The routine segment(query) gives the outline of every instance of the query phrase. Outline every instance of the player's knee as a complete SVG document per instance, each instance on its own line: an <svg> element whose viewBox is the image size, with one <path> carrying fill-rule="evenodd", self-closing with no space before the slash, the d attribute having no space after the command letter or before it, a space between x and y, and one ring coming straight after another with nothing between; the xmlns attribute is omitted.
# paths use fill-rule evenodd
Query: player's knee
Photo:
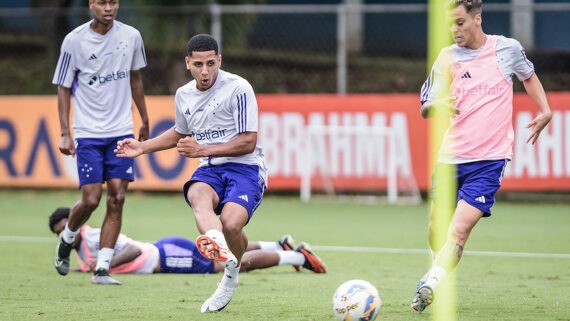
<svg viewBox="0 0 570 321"><path fill-rule="evenodd" d="M223 233L227 240L228 239L234 239L238 236L239 236L242 230L242 225L234 223L235 222L227 222L223 223Z"/></svg>
<svg viewBox="0 0 570 321"><path fill-rule="evenodd" d="M93 212L98 206L100 201L101 200L97 197L95 196L87 196L89 197L84 197L82 200L82 204L81 204L84 210L85 211L89 213Z"/></svg>
<svg viewBox="0 0 570 321"><path fill-rule="evenodd" d="M107 204L110 206L117 208L122 208L123 205L125 201L125 194L123 193L115 193L117 194L109 195L107 197Z"/></svg>

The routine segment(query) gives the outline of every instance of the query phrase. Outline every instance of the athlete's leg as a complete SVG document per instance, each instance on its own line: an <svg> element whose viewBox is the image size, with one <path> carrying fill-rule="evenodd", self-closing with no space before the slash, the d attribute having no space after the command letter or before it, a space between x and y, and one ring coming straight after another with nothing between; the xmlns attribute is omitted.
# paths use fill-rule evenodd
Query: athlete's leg
<svg viewBox="0 0 570 321"><path fill-rule="evenodd" d="M213 188L208 184L201 182L192 182L188 189L186 197L192 208L194 215L197 228L200 233L203 234L210 230L215 230L222 231L222 224L213 210L218 206L219 201L219 197Z"/></svg>
<svg viewBox="0 0 570 321"><path fill-rule="evenodd" d="M474 207L463 200L459 200L456 210L448 230L447 242L438 253L433 264L443 267L448 272L454 269L461 259L464 247L470 235L471 231L484 214L480 209Z"/></svg>
<svg viewBox="0 0 570 321"><path fill-rule="evenodd" d="M102 187L101 183L93 183L89 184L81 185L81 199L77 202L74 205L71 209L69 219L67 225L71 231L77 232L81 226L87 222L94 210L98 207L102 194Z"/></svg>
<svg viewBox="0 0 570 321"><path fill-rule="evenodd" d="M231 251L239 261L243 255L247 247L247 243L248 243L246 234L243 232L243 228L246 224L249 218L247 211L243 206L232 202L229 202L225 204L220 216L220 220L222 224L223 232L224 236Z"/></svg>
<svg viewBox="0 0 570 321"><path fill-rule="evenodd" d="M262 269L271 267L279 265L280 258L278 252L271 252L260 250L254 250L245 252L241 260L240 272L246 272L251 271L257 269Z"/></svg>
<svg viewBox="0 0 570 321"><path fill-rule="evenodd" d="M101 229L100 248L108 248L113 249L120 232L122 224L122 215L126 192L129 182L128 180L114 178L107 181L107 197L106 212Z"/></svg>

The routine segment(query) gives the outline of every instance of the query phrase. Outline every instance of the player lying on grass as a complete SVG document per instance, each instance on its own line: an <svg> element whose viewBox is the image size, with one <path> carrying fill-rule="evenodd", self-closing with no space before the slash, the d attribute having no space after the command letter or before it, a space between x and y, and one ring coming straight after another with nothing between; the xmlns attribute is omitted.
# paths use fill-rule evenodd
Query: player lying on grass
<svg viewBox="0 0 570 321"><path fill-rule="evenodd" d="M115 274L128 273L146 274L159 273L216 273L224 271L224 267L202 256L193 241L180 237L168 237L162 238L153 244L134 240L123 234L120 234L115 247L115 253L110 263L110 272ZM305 241L296 246L294 239L290 235L286 235L280 241L270 242L249 242L242 260L240 271L245 272L257 269L262 269L282 265L291 265L299 272L302 267L317 273L326 273L325 265L313 252L309 245ZM79 260L79 271L86 272L93 271L97 260L100 229L84 225L80 230L73 245ZM49 226L52 232L58 235L64 228L69 216L70 208L61 207L55 210L49 217Z"/></svg>

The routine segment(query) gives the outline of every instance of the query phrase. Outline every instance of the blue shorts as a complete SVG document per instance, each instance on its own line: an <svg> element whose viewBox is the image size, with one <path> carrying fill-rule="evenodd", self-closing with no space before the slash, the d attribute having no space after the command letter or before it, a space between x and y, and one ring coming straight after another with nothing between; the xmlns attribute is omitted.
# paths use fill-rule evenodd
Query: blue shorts
<svg viewBox="0 0 570 321"><path fill-rule="evenodd" d="M76 157L79 181L80 187L86 184L97 183L102 183L113 178L117 178L130 181L134 181L134 160L131 158L122 158L115 155L114 150L117 145L117 141L127 138L133 138L133 135L120 136L122 137L104 138L97 139L95 138L76 138Z"/></svg>
<svg viewBox="0 0 570 321"><path fill-rule="evenodd" d="M487 217L491 215L491 208L495 202L495 195L501 185L501 183L508 160L498 160L480 161L453 165L438 163L437 167L446 166L456 166L456 176L453 178L457 179L457 202L462 199L469 204L483 212L483 216ZM433 198L436 194L438 189L441 184L447 184L450 182L439 182L434 174L431 193Z"/></svg>
<svg viewBox="0 0 570 321"><path fill-rule="evenodd" d="M195 182L203 182L209 184L215 191L219 198L219 204L214 210L216 214L220 215L224 204L231 202L241 205L247 210L250 220L256 208L260 205L265 188L265 181L259 176L259 167L256 165L251 165L235 163L225 163L220 165L204 166L198 167L190 179L183 187L184 196L188 204L191 205L187 198L187 193L191 184Z"/></svg>
<svg viewBox="0 0 570 321"><path fill-rule="evenodd" d="M200 274L214 273L214 262L202 256L194 242L182 237L165 237L167 238L162 238L155 243L155 245L158 249L160 254L160 273L202 273Z"/></svg>

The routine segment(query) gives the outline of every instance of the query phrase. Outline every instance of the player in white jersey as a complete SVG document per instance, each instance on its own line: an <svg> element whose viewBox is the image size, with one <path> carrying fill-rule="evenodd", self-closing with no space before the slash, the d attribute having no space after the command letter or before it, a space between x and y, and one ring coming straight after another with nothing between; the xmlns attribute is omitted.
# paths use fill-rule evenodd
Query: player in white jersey
<svg viewBox="0 0 570 321"><path fill-rule="evenodd" d="M144 274L163 273L196 274L217 273L225 271L223 267L202 256L194 242L183 237L164 237L153 243L134 240L121 233L115 245L115 254L110 263L110 272L116 274L123 273ZM285 235L278 241L272 241L249 242L241 264L240 272L245 272L283 265L292 265L298 272L302 267L317 273L326 273L326 269L320 258L310 251L310 246L304 242L297 244L291 235ZM101 229L83 225L75 239L73 247L77 254L79 266L78 271L89 272L94 270L96 257L99 250L99 240ZM49 227L54 234L58 235L62 232L69 217L70 208L59 207L49 216Z"/></svg>
<svg viewBox="0 0 570 321"><path fill-rule="evenodd" d="M266 186L267 178L264 156L261 148L257 143L258 119L258 108L254 92L250 84L243 78L220 70L221 58L216 40L208 35L201 34L190 38L187 47L186 66L195 79L177 90L175 98L175 126L157 137L144 142L128 139L119 142L115 151L119 157L132 157L169 148L176 147L180 155L192 158L200 157L200 165L184 187L184 197L193 210L198 230L202 235L197 238L197 245L204 256L225 266L224 275L215 292L201 307L201 312L217 312L225 308L230 301L237 287L240 262L248 243L243 227L247 224L261 201Z"/></svg>
<svg viewBox="0 0 570 321"><path fill-rule="evenodd" d="M531 130L527 142L534 144L552 116L545 92L532 64L527 58L521 45L516 40L499 36L485 34L482 28L482 0L451 0L449 10L451 29L455 44L442 49L421 91L421 115L426 118L439 111L451 115L450 124L443 138L438 161L433 179L431 193L435 196L445 185L455 186L455 210L449 222L446 236L441 245L434 235L434 221L445 219L436 214L439 204L432 203L430 216L429 235L430 246L433 254L432 266L417 285L415 296L411 304L412 309L421 312L432 302L434 290L457 265L462 257L464 247L474 227L482 217L489 217L507 162L512 158L514 138L512 122L513 88L513 74L523 83L526 91L539 108L540 112L527 126ZM447 168L454 173L453 182L442 179L441 168Z"/></svg>
<svg viewBox="0 0 570 321"><path fill-rule="evenodd" d="M73 206L70 218L57 246L54 264L58 273L65 276L69 270L69 256L75 235L98 206L102 196L102 183L107 182L107 207L100 240L101 245L92 284L121 284L109 275L109 264L121 227L123 206L128 183L134 180L132 159L117 158L113 151L117 141L126 138L133 137L133 122L131 108L131 98L135 103L143 122L138 133L140 141L147 139L149 134L149 121L145 103L141 69L147 65L142 37L136 29L115 20L119 6L119 0L89 0L89 6L93 19L70 32L63 41L59 59L52 82L58 86L58 107L61 131L60 152L66 155L75 155L77 162L81 199ZM73 99L73 137L70 126L71 96Z"/></svg>

